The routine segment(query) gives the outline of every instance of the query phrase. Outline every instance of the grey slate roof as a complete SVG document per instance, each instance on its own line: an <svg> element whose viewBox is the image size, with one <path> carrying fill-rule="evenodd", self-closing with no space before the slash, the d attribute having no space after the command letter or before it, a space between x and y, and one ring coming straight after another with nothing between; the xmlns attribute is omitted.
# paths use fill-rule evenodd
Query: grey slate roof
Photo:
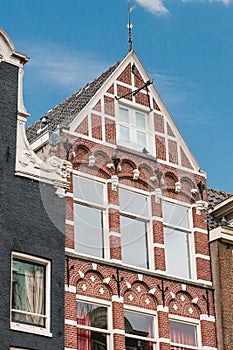
<svg viewBox="0 0 233 350"><path fill-rule="evenodd" d="M63 102L58 105L46 113L46 115L48 118L48 128L45 130L54 131L58 125L68 126L75 118L80 111L85 107L90 100L97 92L105 82L108 78L115 70L117 68L121 61L118 61L114 66L110 67L107 71L103 73L92 82L87 84L77 92L72 95ZM26 129L26 134L30 144L38 138L37 131L40 127L40 120L34 123Z"/></svg>
<svg viewBox="0 0 233 350"><path fill-rule="evenodd" d="M232 194L228 192L221 191L215 190L209 188L208 191L208 205L210 209L212 209L218 204L230 197L232 196ZM221 225L221 223L214 218L211 214L208 214L208 225L210 230L216 227Z"/></svg>

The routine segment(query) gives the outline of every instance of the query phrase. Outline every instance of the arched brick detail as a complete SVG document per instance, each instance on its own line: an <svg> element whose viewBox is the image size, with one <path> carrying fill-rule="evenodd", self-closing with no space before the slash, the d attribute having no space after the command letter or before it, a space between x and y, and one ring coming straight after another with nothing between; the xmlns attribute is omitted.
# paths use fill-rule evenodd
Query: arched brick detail
<svg viewBox="0 0 233 350"><path fill-rule="evenodd" d="M74 161L78 162L79 163L87 161L87 156L89 155L90 151L90 150L86 145L82 145L81 144L77 145L77 147L72 147L72 148L75 152L76 154L73 160Z"/></svg>
<svg viewBox="0 0 233 350"><path fill-rule="evenodd" d="M173 190L175 190L175 183L178 182L178 179L175 173L171 172L166 172L164 176L165 182L164 188L165 187L168 191L168 189Z"/></svg>
<svg viewBox="0 0 233 350"><path fill-rule="evenodd" d="M150 177L154 176L155 175L153 170L150 166L149 167L147 163L140 163L138 167L142 174L145 179L147 179L148 184L150 181Z"/></svg>
<svg viewBox="0 0 233 350"><path fill-rule="evenodd" d="M92 153L93 153L96 159L95 164L96 167L100 168L107 173L106 165L109 160L109 155L101 150L92 149Z"/></svg>
<svg viewBox="0 0 233 350"><path fill-rule="evenodd" d="M169 313L174 315L188 317L196 319L200 319L200 310L198 306L192 302L192 299L189 293L181 291L183 292L177 292L175 299L172 299L169 304Z"/></svg>
<svg viewBox="0 0 233 350"><path fill-rule="evenodd" d="M192 190L191 189L196 187L193 181L193 180L186 176L182 176L180 179L180 181L183 187L184 187L183 190L184 192L188 192Z"/></svg>
<svg viewBox="0 0 233 350"><path fill-rule="evenodd" d="M134 164L136 163L130 160L127 160L123 159L123 161L122 159L120 163L121 167L121 172L119 173L123 176L129 176L129 174L133 174L133 170L138 167L136 166L138 165Z"/></svg>
<svg viewBox="0 0 233 350"><path fill-rule="evenodd" d="M74 260L70 259L69 264L69 266L74 266L70 273L71 274L70 279L70 285L76 286L76 285L80 279L84 279L83 278L87 272L88 271L92 269L92 267L90 263L84 263L84 265L81 261L77 260Z"/></svg>
<svg viewBox="0 0 233 350"><path fill-rule="evenodd" d="M106 300L111 300L112 293L111 289L108 284L103 283L103 277L98 271L90 270L85 274L83 278L78 281L76 286L77 290L77 294Z"/></svg>
<svg viewBox="0 0 233 350"><path fill-rule="evenodd" d="M155 310L157 307L157 302L154 296L150 294L149 293L149 287L143 282L139 281L135 281L131 286L131 288L126 290L124 294L124 303L128 305L131 305L139 307L146 309L151 309Z"/></svg>

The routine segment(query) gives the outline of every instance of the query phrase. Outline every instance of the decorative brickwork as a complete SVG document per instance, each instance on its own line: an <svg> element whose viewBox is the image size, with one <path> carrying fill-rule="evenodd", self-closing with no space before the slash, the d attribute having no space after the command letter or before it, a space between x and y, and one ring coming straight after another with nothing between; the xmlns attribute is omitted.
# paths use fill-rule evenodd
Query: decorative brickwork
<svg viewBox="0 0 233 350"><path fill-rule="evenodd" d="M67 197L66 252L69 257L70 270L66 270L66 348L77 349L77 328L82 329L76 323L76 300L106 308L109 322L105 332L109 338L110 350L125 350L125 326L124 311L153 317L155 328L155 340L158 350L171 350L170 319L196 326L198 334L198 349L203 347L216 349L215 325L206 218L206 183L205 174L199 170L199 166L190 152L162 102L150 84L147 90L142 82L148 81L148 77L133 51L123 61L104 74L103 79L89 85L96 89L87 108L79 109L77 117L71 121L78 132L86 137L78 137L69 130L71 148L66 155L73 164L74 172L73 176L85 178L88 184L79 199L75 194L74 200L81 204L86 211L92 209L93 215L84 216L85 230L80 236L86 243L86 235L90 235L91 247L83 253L74 244L74 232L73 197L72 177L69 196ZM97 250L92 249L97 236L99 240ZM78 105L74 97L70 100L69 105ZM83 89L77 97L85 98ZM102 82L97 90L97 82ZM83 224L80 219L80 231ZM207 325L211 333L210 340ZM86 132L90 126L91 133Z"/></svg>

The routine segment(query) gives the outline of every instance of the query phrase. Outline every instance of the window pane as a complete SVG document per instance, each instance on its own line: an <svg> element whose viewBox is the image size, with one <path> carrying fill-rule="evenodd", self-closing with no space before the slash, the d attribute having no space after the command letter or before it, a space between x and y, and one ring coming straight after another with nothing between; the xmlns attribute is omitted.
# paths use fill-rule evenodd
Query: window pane
<svg viewBox="0 0 233 350"><path fill-rule="evenodd" d="M77 321L78 325L83 325L93 327L100 329L107 329L107 308L99 305L89 303L81 302L77 302ZM77 349L80 350L88 349L93 350L107 350L107 342L106 335L101 333L102 332L97 332L91 331L87 329L77 328Z"/></svg>
<svg viewBox="0 0 233 350"><path fill-rule="evenodd" d="M126 143L130 143L130 129L128 127L120 126L120 140Z"/></svg>
<svg viewBox="0 0 233 350"><path fill-rule="evenodd" d="M148 215L148 204L147 197L142 195L137 194L133 192L120 189L119 192L120 210L126 212L137 215L147 217Z"/></svg>
<svg viewBox="0 0 233 350"><path fill-rule="evenodd" d="M45 266L38 264L31 263L16 259L13 259L12 301L12 309L14 309L12 312L12 321L27 323L36 325L41 326L45 326L45 318L37 315L31 315L30 313L42 315L46 314L45 313L45 305L44 298L45 292L44 288L45 284ZM15 310L19 310L18 312Z"/></svg>
<svg viewBox="0 0 233 350"><path fill-rule="evenodd" d="M146 127L146 122L145 115L141 113L137 112L135 113L136 119L136 125L137 127L145 129Z"/></svg>
<svg viewBox="0 0 233 350"><path fill-rule="evenodd" d="M148 268L147 245L147 241L146 224L145 222L123 216L121 216L120 220L122 240L122 261L127 264L143 268Z"/></svg>
<svg viewBox="0 0 233 350"><path fill-rule="evenodd" d="M166 265L166 270L168 274L169 274L186 278L190 278L190 265L189 252L188 233L183 232L170 228L165 227L164 230L165 247Z"/></svg>
<svg viewBox="0 0 233 350"><path fill-rule="evenodd" d="M196 326L190 324L179 322L174 321L170 321L171 342L183 345L197 346L197 341Z"/></svg>
<svg viewBox="0 0 233 350"><path fill-rule="evenodd" d="M141 132L137 131L137 145L140 149L144 149L142 148L146 147L146 133Z"/></svg>
<svg viewBox="0 0 233 350"><path fill-rule="evenodd" d="M153 350L153 343L146 341L135 339L130 338L126 338L125 342L126 348L126 350Z"/></svg>
<svg viewBox="0 0 233 350"><path fill-rule="evenodd" d="M119 121L122 122L129 124L129 113L128 109L120 107L119 110Z"/></svg>
<svg viewBox="0 0 233 350"><path fill-rule="evenodd" d="M107 307L105 307L95 304L82 302L78 301L77 304L77 323L83 325L89 326L102 329L107 329Z"/></svg>
<svg viewBox="0 0 233 350"><path fill-rule="evenodd" d="M166 223L185 228L189 228L189 219L188 215L189 211L187 207L185 207L166 202L163 202L163 218Z"/></svg>
<svg viewBox="0 0 233 350"><path fill-rule="evenodd" d="M137 335L141 337L154 338L153 321L153 316L141 314L136 312L126 311L124 311L125 328L125 332L129 334Z"/></svg>
<svg viewBox="0 0 233 350"><path fill-rule="evenodd" d="M75 176L73 177L74 191L74 197L85 201L94 203L99 205L103 205L103 184L100 183L95 181L80 177Z"/></svg>
<svg viewBox="0 0 233 350"><path fill-rule="evenodd" d="M75 203L74 202L74 207L75 223L74 227L75 237L75 250L80 253L99 257L103 257L103 223L102 210Z"/></svg>

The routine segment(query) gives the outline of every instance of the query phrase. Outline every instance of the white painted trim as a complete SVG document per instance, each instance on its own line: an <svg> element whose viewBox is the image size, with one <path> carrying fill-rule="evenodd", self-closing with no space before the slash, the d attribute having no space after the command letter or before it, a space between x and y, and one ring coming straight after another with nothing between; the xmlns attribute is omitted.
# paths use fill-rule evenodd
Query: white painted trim
<svg viewBox="0 0 233 350"><path fill-rule="evenodd" d="M68 191L66 194L66 197L73 198L73 191L72 193Z"/></svg>
<svg viewBox="0 0 233 350"><path fill-rule="evenodd" d="M197 346L192 348L197 350L199 349L201 344L202 344L201 331L201 327L200 322L199 320L186 317L170 314L169 315L169 320L177 322L179 322L192 325L196 327L197 335ZM171 344L175 344L185 345L183 344L171 342Z"/></svg>
<svg viewBox="0 0 233 350"><path fill-rule="evenodd" d="M218 349L214 347L204 346L203 345L202 350L218 350Z"/></svg>
<svg viewBox="0 0 233 350"><path fill-rule="evenodd" d="M25 54L18 52L16 52L13 43L9 37L1 27L0 29L0 58L1 56L0 62L3 61L19 67L23 66L23 65L29 61L29 59Z"/></svg>
<svg viewBox="0 0 233 350"><path fill-rule="evenodd" d="M94 142L96 144L97 144L108 147L114 149L118 148L117 147L117 145L103 141L98 139L92 138L92 137L81 134L74 131L71 131L63 129L63 133L65 133L72 136L76 138L80 138L86 140ZM111 119L111 120L115 121L115 117L107 116L106 117L107 119ZM82 118L81 117L81 113L80 115L75 118ZM79 122L80 124L82 120L80 119ZM78 123L77 127L79 125Z"/></svg>
<svg viewBox="0 0 233 350"><path fill-rule="evenodd" d="M170 344L171 342L172 341L168 338L159 338L158 341L158 343L165 343Z"/></svg>
<svg viewBox="0 0 233 350"><path fill-rule="evenodd" d="M213 285L212 282L200 279L197 279L197 282L200 283L204 284L205 285L212 286Z"/></svg>
<svg viewBox="0 0 233 350"><path fill-rule="evenodd" d="M111 204L111 203L107 205L108 209L114 209L119 210L119 205Z"/></svg>
<svg viewBox="0 0 233 350"><path fill-rule="evenodd" d="M52 333L45 328L35 327L37 326L28 325L20 323L15 322L11 322L10 326L11 330L23 332L27 333L31 333L39 335L48 337L52 337Z"/></svg>
<svg viewBox="0 0 233 350"><path fill-rule="evenodd" d="M165 245L163 244L157 243L153 243L153 247L165 249Z"/></svg>
<svg viewBox="0 0 233 350"><path fill-rule="evenodd" d="M195 258L200 258L206 260L210 260L210 256L205 255L197 253L195 254Z"/></svg>
<svg viewBox="0 0 233 350"><path fill-rule="evenodd" d="M201 314L200 316L200 320L203 321L216 322L216 320L214 316L209 316L205 314Z"/></svg>
<svg viewBox="0 0 233 350"><path fill-rule="evenodd" d="M103 305L109 307L111 307L111 301L109 301L102 299L91 297L80 295L77 293L76 294L76 301L86 302Z"/></svg>
<svg viewBox="0 0 233 350"><path fill-rule="evenodd" d="M148 309L141 307L136 306L127 304L124 304L124 310L132 311L142 314L144 314L156 317L157 315L156 311L154 310Z"/></svg>
<svg viewBox="0 0 233 350"><path fill-rule="evenodd" d="M107 339L107 347L108 349L112 349L113 345L112 332L112 303L108 301L104 300L100 300L95 298L89 297L85 297L77 294L76 299L78 303L78 301L82 302L91 303L97 305L105 306L107 310L107 329L101 329L97 327L94 327L81 325L76 322L77 326L77 328L89 330L103 333L106 335Z"/></svg>
<svg viewBox="0 0 233 350"><path fill-rule="evenodd" d="M194 234L195 232L199 233L208 234L208 230L202 229L197 227L193 227Z"/></svg>
<svg viewBox="0 0 233 350"><path fill-rule="evenodd" d="M159 305L157 307L157 311L160 311L168 313L169 312L169 308L167 306Z"/></svg>
<svg viewBox="0 0 233 350"><path fill-rule="evenodd" d="M158 221L163 223L163 218L161 217L156 216L152 216L152 221ZM157 195L154 193L152 193L152 195Z"/></svg>
<svg viewBox="0 0 233 350"><path fill-rule="evenodd" d="M177 315L171 314L169 314L169 319L174 321L178 321L191 324L196 325L200 325L200 320L198 319L191 318Z"/></svg>
<svg viewBox="0 0 233 350"><path fill-rule="evenodd" d="M181 170L187 173L198 175L204 177L205 180L206 178L206 173L201 171L201 172L199 171L184 167L180 165L175 165L174 163L170 163L166 161L159 159L159 163L166 165L167 165L171 168L174 168L176 170Z"/></svg>
<svg viewBox="0 0 233 350"><path fill-rule="evenodd" d="M69 253L73 253L76 254L75 250L72 248L65 247L65 252Z"/></svg>
<svg viewBox="0 0 233 350"><path fill-rule="evenodd" d="M76 286L71 286L73 285L68 286L66 283L64 286L65 292L68 292L76 294L77 291Z"/></svg>
<svg viewBox="0 0 233 350"><path fill-rule="evenodd" d="M121 260L113 258L112 258L110 259L109 260L109 261L114 263L123 265Z"/></svg>
<svg viewBox="0 0 233 350"><path fill-rule="evenodd" d="M160 274L165 275L166 275L166 271L158 269L157 270L156 268L155 273L162 275Z"/></svg>
<svg viewBox="0 0 233 350"><path fill-rule="evenodd" d="M50 331L51 327L50 321L51 307L51 263L49 260L41 258L35 256L22 253L15 252L13 251L11 255L11 277L12 273L13 259L19 259L23 261L43 265L45 268L45 323L45 327L41 327L28 324L21 323L18 321L11 321L11 329L24 332L38 334L50 337L53 335ZM11 311L12 309L12 299L11 301ZM11 287L12 289L12 282Z"/></svg>
<svg viewBox="0 0 233 350"><path fill-rule="evenodd" d="M187 285L186 284L182 284L181 287L183 291L186 291L187 287Z"/></svg>
<svg viewBox="0 0 233 350"><path fill-rule="evenodd" d="M120 329L114 329L113 328L112 333L115 334L125 335L125 331Z"/></svg>
<svg viewBox="0 0 233 350"><path fill-rule="evenodd" d="M65 222L66 225L74 226L74 222L75 221L71 220L66 219Z"/></svg>
<svg viewBox="0 0 233 350"><path fill-rule="evenodd" d="M117 295L113 295L112 298L112 302L124 303L124 298L122 297L118 297Z"/></svg>
<svg viewBox="0 0 233 350"><path fill-rule="evenodd" d="M109 232L109 237L112 236L119 237L120 238L121 237L121 233L120 232L110 231Z"/></svg>
<svg viewBox="0 0 233 350"><path fill-rule="evenodd" d="M68 325L72 326L77 327L77 321L68 319L65 319L65 324Z"/></svg>
<svg viewBox="0 0 233 350"><path fill-rule="evenodd" d="M48 143L49 139L49 132L48 130L45 132L38 138L32 143L31 144L32 149L35 151L43 146L47 143Z"/></svg>
<svg viewBox="0 0 233 350"><path fill-rule="evenodd" d="M231 244L233 243L233 227L225 227L221 226L211 230L210 233L210 242L211 242L218 239L220 240L220 239Z"/></svg>
<svg viewBox="0 0 233 350"><path fill-rule="evenodd" d="M65 160L59 158L55 156L48 155L46 161L42 161L34 152L26 137L25 128L26 120L26 116L18 113L17 120L16 149L15 170L16 175L25 177L33 179L37 181L52 184L57 189L56 194L60 197L65 197L66 192L69 188L68 178L72 170L72 164Z"/></svg>

